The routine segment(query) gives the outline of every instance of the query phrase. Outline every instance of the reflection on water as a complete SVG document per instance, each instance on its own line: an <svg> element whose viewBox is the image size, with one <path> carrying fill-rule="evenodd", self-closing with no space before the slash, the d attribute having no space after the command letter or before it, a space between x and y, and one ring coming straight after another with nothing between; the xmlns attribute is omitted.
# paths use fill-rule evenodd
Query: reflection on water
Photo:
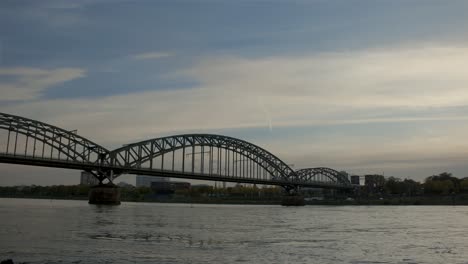
<svg viewBox="0 0 468 264"><path fill-rule="evenodd" d="M468 207L430 206L346 207L309 206L294 208L267 206L161 204L124 203L120 206L103 206L89 205L83 201L38 200L20 199L0 199L0 260L10 258L19 262L40 263L231 263L239 262L252 263L467 263L468 254L465 250L468 240L466 233L468 229Z"/></svg>

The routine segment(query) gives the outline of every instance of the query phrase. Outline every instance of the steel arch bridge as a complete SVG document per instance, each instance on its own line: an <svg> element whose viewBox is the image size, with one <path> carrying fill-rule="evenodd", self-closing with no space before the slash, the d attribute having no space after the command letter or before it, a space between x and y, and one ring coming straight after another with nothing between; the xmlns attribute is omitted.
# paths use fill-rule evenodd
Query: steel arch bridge
<svg viewBox="0 0 468 264"><path fill-rule="evenodd" d="M8 163L84 170L94 174L102 182L106 177L110 181L122 174L137 174L179 178L259 184L283 186L287 190L296 189L300 187L312 187L350 189L351 185L347 179L332 169L323 168L307 169L295 171L279 158L262 148L246 141L226 136L209 134L192 134L178 135L152 139L126 145L111 151L87 139L76 134L76 131L69 131L38 121L4 113L0 113L0 163Z"/></svg>
<svg viewBox="0 0 468 264"><path fill-rule="evenodd" d="M308 182L312 182L314 181L324 183L328 183L332 185L338 184L345 185L352 185L346 175L333 169L324 167L318 167L316 168L307 168L296 171L297 177L302 180Z"/></svg>
<svg viewBox="0 0 468 264"><path fill-rule="evenodd" d="M41 122L23 117L0 113L0 130L7 131L1 135L1 153L4 155L12 155L13 157L34 159L40 162L40 160L54 160L73 163L92 164L96 165L108 155L109 151L103 147L91 141L76 134L76 131L69 131Z"/></svg>

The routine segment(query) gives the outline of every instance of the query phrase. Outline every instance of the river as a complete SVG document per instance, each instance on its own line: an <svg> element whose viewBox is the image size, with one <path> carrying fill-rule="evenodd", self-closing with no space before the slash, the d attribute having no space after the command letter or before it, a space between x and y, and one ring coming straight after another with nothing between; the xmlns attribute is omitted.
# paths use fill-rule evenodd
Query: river
<svg viewBox="0 0 468 264"><path fill-rule="evenodd" d="M184 204L126 203L119 206L102 206L90 205L84 201L17 199L0 199L0 260L11 259L17 262L38 263L468 263L468 207L438 206L316 206L290 207L255 205L216 205Z"/></svg>

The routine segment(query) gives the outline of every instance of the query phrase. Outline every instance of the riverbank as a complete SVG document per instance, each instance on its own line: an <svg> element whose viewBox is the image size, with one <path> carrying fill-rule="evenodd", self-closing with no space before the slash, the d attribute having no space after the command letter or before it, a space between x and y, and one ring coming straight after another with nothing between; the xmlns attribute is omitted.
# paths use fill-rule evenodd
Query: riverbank
<svg viewBox="0 0 468 264"><path fill-rule="evenodd" d="M137 200L133 199L121 199L122 202L151 203L173 203L214 204L243 204L276 205L281 205L281 198L267 199L242 199L230 198L200 197L193 198L187 197L182 198L145 198ZM1 196L0 194L0 198L38 199L65 200L80 200L87 201L89 197L85 196L70 196L66 197L60 196L28 196L24 195L6 196Z"/></svg>
<svg viewBox="0 0 468 264"><path fill-rule="evenodd" d="M430 206L443 205L468 205L468 195L459 195L457 196L427 196L405 197L393 197L377 198L373 199L363 198L339 200L321 200L307 201L306 204L309 205L357 205L355 206L364 205L380 205L378 206L387 205L426 205Z"/></svg>
<svg viewBox="0 0 468 264"><path fill-rule="evenodd" d="M311 200L305 201L305 205L347 206L370 206L374 205L378 206L393 205L423 205L432 206L457 205L464 206L468 205L468 197L464 195L462 196L430 196L408 197L392 197L373 199L337 199ZM234 198L204 197L179 197L177 198L156 198L136 200L130 199L122 199L123 202L166 203L211 204L232 204L271 205L280 205L282 200L281 197L268 199ZM53 197L52 196L0 196L0 198L13 198L36 199L69 200L80 200L87 201L89 197L85 196Z"/></svg>

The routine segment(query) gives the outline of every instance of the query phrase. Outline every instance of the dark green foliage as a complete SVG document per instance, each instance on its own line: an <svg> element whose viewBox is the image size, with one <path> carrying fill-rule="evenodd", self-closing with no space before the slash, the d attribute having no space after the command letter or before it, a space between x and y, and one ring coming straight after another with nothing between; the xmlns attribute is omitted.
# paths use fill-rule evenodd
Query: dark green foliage
<svg viewBox="0 0 468 264"><path fill-rule="evenodd" d="M387 194L394 195L400 195L411 196L416 195L420 193L422 188L421 184L415 181L410 179L406 179L402 181L401 179L394 177L388 177L390 178L386 179L385 186L385 190Z"/></svg>
<svg viewBox="0 0 468 264"><path fill-rule="evenodd" d="M459 193L461 182L459 178L453 177L451 173L444 172L438 175L431 176L425 179L424 188L425 193L430 194L445 194L443 195Z"/></svg>
<svg viewBox="0 0 468 264"><path fill-rule="evenodd" d="M41 186L33 185L31 186L22 186L4 187L0 186L0 196L5 197L35 197L39 198L44 197L67 198L74 198L87 197L90 187L85 185L63 185L45 186Z"/></svg>

